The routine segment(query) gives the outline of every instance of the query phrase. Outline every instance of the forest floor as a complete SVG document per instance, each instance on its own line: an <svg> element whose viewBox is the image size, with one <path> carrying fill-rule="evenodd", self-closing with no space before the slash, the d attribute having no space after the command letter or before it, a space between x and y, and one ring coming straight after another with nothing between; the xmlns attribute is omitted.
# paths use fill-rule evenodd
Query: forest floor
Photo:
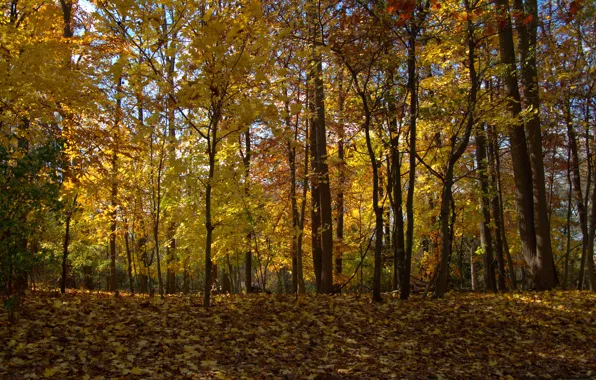
<svg viewBox="0 0 596 380"><path fill-rule="evenodd" d="M405 302L387 297L383 304L371 304L369 297L343 296L312 296L301 298L277 295L217 296L211 309L202 308L199 296L171 296L164 299L126 296L114 297L108 294L73 292L64 296L32 293L26 298L17 322L10 325L5 312L0 313L0 378L108 379L147 378L163 379L176 378L307 378L312 379L359 378L590 378L596 375L596 296L585 292L569 291L555 291L542 293L466 294L450 293L442 300L413 298Z"/></svg>

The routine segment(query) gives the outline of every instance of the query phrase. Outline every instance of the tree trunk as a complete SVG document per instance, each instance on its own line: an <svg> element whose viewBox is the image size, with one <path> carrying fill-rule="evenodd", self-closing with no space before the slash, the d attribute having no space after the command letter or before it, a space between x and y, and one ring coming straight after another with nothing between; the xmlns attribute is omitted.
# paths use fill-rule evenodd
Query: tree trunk
<svg viewBox="0 0 596 380"><path fill-rule="evenodd" d="M571 174L573 193L575 198L577 210L579 215L580 226L582 234L582 249L580 265L580 280L578 285L578 289L581 290L584 276L584 264L586 261L586 254L588 246L588 218L587 211L582 192L580 172L580 166L578 154L577 140L574 128L572 123L571 106L570 100L568 97L566 107L566 123L568 138L570 157L569 163L571 168Z"/></svg>
<svg viewBox="0 0 596 380"><path fill-rule="evenodd" d="M521 100L517 81L516 62L510 14L508 0L495 0L497 19L501 61L507 67L502 76L505 87L505 94L508 99L508 108L514 122L509 128L509 133L513 171L516 190L516 199L519 229L523 255L532 272L538 277L541 264L537 259L537 250L536 233L534 219L534 209L532 171L523 124L520 119L521 107Z"/></svg>
<svg viewBox="0 0 596 380"><path fill-rule="evenodd" d="M593 181L594 185L593 184L592 194L590 216L590 224L588 240L588 246L586 251L586 255L585 266L588 278L588 280L591 292L596 292L596 274L594 271L594 241L596 234L596 181ZM592 176L596 179L596 165L592 165ZM583 280L581 277L579 281Z"/></svg>
<svg viewBox="0 0 596 380"><path fill-rule="evenodd" d="M490 132L491 127L487 125L487 141L488 163L489 181L491 213L494 220L495 242L495 251L499 269L498 289L504 291L507 289L506 280L504 246L504 229L500 204L499 191L498 174L495 169L499 166L497 161L498 159L496 150L493 144L493 139ZM512 263L508 263L510 271L509 273L512 283L515 279L512 270ZM507 256L511 262L511 258L507 251Z"/></svg>
<svg viewBox="0 0 596 380"><path fill-rule="evenodd" d="M537 0L525 0L525 10L523 0L514 0L516 10L525 16L527 10L528 17L516 17L516 28L520 37L521 65L521 79L524 89L524 104L532 110L526 124L527 138L533 185L534 220L536 237L536 254L531 266L536 288L540 290L549 290L558 284L552 249L545 184L545 178L542 147L542 137L540 117L540 105L536 57L537 47L538 8Z"/></svg>
<svg viewBox="0 0 596 380"><path fill-rule="evenodd" d="M571 249L571 236L570 232L572 208L572 200L573 186L571 176L571 165L568 165L567 168L568 189L567 210L566 223L565 227L566 243L566 250L564 268L564 274L563 278L562 287L565 291L568 287L569 260ZM568 148L568 162L572 161L571 160L571 150L572 149Z"/></svg>
<svg viewBox="0 0 596 380"><path fill-rule="evenodd" d="M368 153L371 164L373 179L373 192L372 196L373 204L373 208L375 216L375 249L374 264L373 287L373 301L378 302L382 302L381 291L382 250L383 242L383 209L379 203L379 180L377 160L375 154L372 144L370 133L370 124L371 116L367 109L366 111L364 128ZM361 99L363 97L364 107L368 109L367 105L365 95L361 94Z"/></svg>
<svg viewBox="0 0 596 380"><path fill-rule="evenodd" d="M474 37L474 26L469 18L467 22L468 65L470 84L467 114L464 133L458 146L455 145L457 140L456 135L451 138L452 143L451 152L445 172L441 202L440 223L441 243L441 258L439 271L433 297L437 298L441 298L447 290L447 285L449 273L449 265L451 249L451 232L449 226L450 206L452 199L452 187L454 179L454 169L455 165L466 149L475 122L474 113L479 85L479 81L477 75L475 67L476 56L475 51L476 41ZM467 0L464 0L468 12L471 11Z"/></svg>
<svg viewBox="0 0 596 380"><path fill-rule="evenodd" d="M404 224L403 219L403 206L401 176L401 161L399 149L399 139L400 131L398 131L397 110L395 104L395 97L392 90L390 94L388 108L390 124L389 122L391 136L390 175L388 180L391 186L388 186L389 190L393 217L393 227L392 244L394 260L392 288L396 291L400 285L401 273L403 269L405 258ZM390 83L393 89L393 68L389 72Z"/></svg>
<svg viewBox="0 0 596 380"><path fill-rule="evenodd" d="M475 261L475 254L477 247L477 243L473 242L471 246L470 253L471 276L471 286L473 291L477 291L478 289L478 274L477 267Z"/></svg>
<svg viewBox="0 0 596 380"><path fill-rule="evenodd" d="M72 212L68 212L66 216L65 231L65 235L63 245L62 271L61 283L60 284L61 294L65 294L66 288L66 284L68 272L67 260L69 252L70 232L70 228ZM12 277L12 273L9 277L11 279Z"/></svg>
<svg viewBox="0 0 596 380"><path fill-rule="evenodd" d="M501 239L503 251L507 262L511 288L515 290L517 288L516 281L516 276L511 255L509 250L504 221L503 202L501 181L500 152L496 133L494 129L494 126L488 125L489 147L489 151L493 158L489 160L493 163L493 171L494 177L492 180L496 190L496 197L497 209L494 213L495 217L495 221L499 226L499 232ZM493 205L495 201L493 200Z"/></svg>
<svg viewBox="0 0 596 380"><path fill-rule="evenodd" d="M492 237L490 229L491 219L490 214L489 186L488 181L486 156L487 158L485 132L482 124L476 128L476 154L477 164L481 193L481 212L482 216L480 224L480 228L481 242L484 253L484 276L485 290L497 292L495 276L495 272L493 264L493 256ZM499 262L500 274L499 279L500 281L499 286L502 290L505 286L503 274L503 258L501 254Z"/></svg>
<svg viewBox="0 0 596 380"><path fill-rule="evenodd" d="M405 245L405 252L399 280L400 284L400 299L408 299L410 292L410 277L413 245L414 229L414 214L413 210L414 206L414 194L416 174L416 142L417 138L416 134L418 106L418 94L416 60L416 44L417 34L415 30L411 30L409 35L408 44L407 60L408 72L408 89L410 94L409 119L409 173L408 188L406 202L406 207L407 229Z"/></svg>
<svg viewBox="0 0 596 380"><path fill-rule="evenodd" d="M320 268L320 285L318 289L322 293L331 293L333 289L333 240L331 199L329 175L327 160L324 88L322 72L323 68L321 55L316 51L317 39L319 32L318 23L315 19L316 13L311 9L311 44L310 69L314 87L312 93L313 128L316 154L316 171L319 202L320 224L316 234L320 233L320 245L321 249Z"/></svg>
<svg viewBox="0 0 596 380"><path fill-rule="evenodd" d="M176 258L176 241L175 237L177 226L176 221L171 220L166 232L167 236L166 255L167 259L166 278L166 294L172 294L176 292L176 274L174 266ZM167 120L169 136L168 148L169 159L172 167L176 159L176 135L175 116L174 112L175 108L175 101L173 93L169 93L167 97ZM175 75L176 56L174 55L166 57L167 67L167 79L171 89L170 91L175 88ZM172 51L176 50L176 33L174 33L166 43L166 48ZM167 34L168 33L167 14L164 14L164 22L163 27L164 39L168 39ZM177 199L177 194L173 194L176 190L176 186L169 190L171 198ZM178 181L178 175L176 174L175 181ZM164 13L167 13L165 7L164 5Z"/></svg>
<svg viewBox="0 0 596 380"><path fill-rule="evenodd" d="M65 227L65 236L63 244L63 255L62 270L61 289L61 293L65 294L67 276L68 272L67 267L68 252L70 236L70 224L73 212L76 205L76 195L73 204L73 209L67 211ZM72 22L72 11L73 5L72 0L61 0L60 2L62 10L63 20L63 36L65 39L69 39L73 37ZM66 67L70 68L71 62L71 55L69 54L65 63ZM65 170L67 176L70 172L68 160L64 159L66 167ZM12 274L10 274L9 280L12 280Z"/></svg>
<svg viewBox="0 0 596 380"><path fill-rule="evenodd" d="M251 229L246 236L246 243L247 245L245 255L245 285L247 294L252 292L252 253L251 249L252 243L252 224L250 212L251 211L247 210L250 224L249 228ZM247 203L249 202L250 190L249 182L250 178L251 145L250 126L244 134L245 140L245 151L243 157L243 161L245 173L245 182L244 187L245 195L247 199Z"/></svg>
<svg viewBox="0 0 596 380"><path fill-rule="evenodd" d="M345 93L343 87L343 70L340 69L339 76L339 97L338 102L339 114L338 137L338 158L340 162L338 167L339 183L337 198L337 215L336 236L341 248L338 250L336 247L335 268L335 273L340 275L343 271L343 257L342 259L344 243L344 188L346 186L344 140L345 139L344 120L344 113Z"/></svg>
<svg viewBox="0 0 596 380"><path fill-rule="evenodd" d="M130 292L134 297L134 283L132 271L132 257L129 242L128 226L124 236L125 244L127 259L127 265L128 263L127 269L129 281L129 288Z"/></svg>
<svg viewBox="0 0 596 380"><path fill-rule="evenodd" d="M319 161L317 150L317 135L316 124L311 117L310 124L310 140L311 162L310 182L311 194L311 219L312 249L313 265L317 292L321 292L322 260L322 250L320 228L321 230L320 198L319 177L318 179L319 169L318 167ZM311 113L315 113L314 102L310 101Z"/></svg>
<svg viewBox="0 0 596 380"><path fill-rule="evenodd" d="M205 255L205 279L204 284L203 307L210 307L210 294L212 282L212 263L211 259L212 245L212 239L214 227L212 223L212 206L211 202L212 192L212 185L214 177L217 139L217 129L219 121L219 114L217 114L212 122L211 133L212 131L211 139L208 140L208 150L209 170L208 179L206 183L205 198L205 226L206 232ZM247 283L247 290L250 286L250 283Z"/></svg>

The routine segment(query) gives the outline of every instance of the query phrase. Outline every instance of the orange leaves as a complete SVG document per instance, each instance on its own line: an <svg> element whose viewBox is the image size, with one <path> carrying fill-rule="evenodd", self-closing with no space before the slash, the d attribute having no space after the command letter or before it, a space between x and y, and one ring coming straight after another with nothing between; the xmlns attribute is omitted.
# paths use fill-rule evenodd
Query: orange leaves
<svg viewBox="0 0 596 380"><path fill-rule="evenodd" d="M397 23L398 26L402 26L412 17L416 7L416 0L390 0L387 9L387 13L394 13L399 16Z"/></svg>
<svg viewBox="0 0 596 380"><path fill-rule="evenodd" d="M580 10L582 10L584 3L583 5L583 0L575 0L570 3L569 9L567 13L567 22L571 22L575 17Z"/></svg>

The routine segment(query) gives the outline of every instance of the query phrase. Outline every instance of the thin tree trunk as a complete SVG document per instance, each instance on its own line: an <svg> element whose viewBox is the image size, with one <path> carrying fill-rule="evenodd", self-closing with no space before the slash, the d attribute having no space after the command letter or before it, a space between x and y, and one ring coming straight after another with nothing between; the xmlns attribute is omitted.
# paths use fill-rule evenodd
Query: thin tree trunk
<svg viewBox="0 0 596 380"><path fill-rule="evenodd" d="M68 267L67 262L69 251L68 252L70 240L70 228L72 213L72 211L69 211L66 216L65 229L65 235L63 245L62 271L61 283L60 284L61 294L65 294L66 288L66 284L68 272ZM8 279L12 279L12 274L10 274ZM75 203L76 201L76 195L75 197ZM10 284L9 287L10 290Z"/></svg>
<svg viewBox="0 0 596 380"><path fill-rule="evenodd" d="M478 289L478 274L477 267L475 261L475 254L477 247L477 243L473 242L471 246L470 253L471 276L471 286L473 291L479 290Z"/></svg>
<svg viewBox="0 0 596 380"><path fill-rule="evenodd" d="M487 173L486 150L486 140L485 133L482 123L476 129L476 154L478 173L481 191L481 217L480 228L481 242L484 253L484 276L485 290L497 292L495 276L495 272L493 264L493 254L492 237L490 229L491 220L490 215L490 211L489 186ZM501 255L499 263L500 273L499 279L500 281L499 288L504 289L504 283L503 270L500 269L503 264L503 258Z"/></svg>
<svg viewBox="0 0 596 380"><path fill-rule="evenodd" d="M499 270L498 287L499 290L503 291L507 290L506 283L505 261L504 248L504 239L503 224L500 204L498 180L496 170L498 157L496 157L495 147L494 147L491 134L491 127L487 125L487 141L488 163L490 197L491 213L494 220L495 242L495 252L498 263ZM512 271L508 274L512 277L512 282L514 280ZM510 256L508 253L509 260L511 260ZM509 269L511 270L512 264L511 264Z"/></svg>
<svg viewBox="0 0 596 380"><path fill-rule="evenodd" d="M568 188L567 211L565 231L566 239L566 251L564 269L564 273L562 286L563 290L568 288L568 275L569 263L571 239L570 229L570 225L572 209L572 196L573 188L571 176L571 165L568 164L567 169ZM571 162L571 150L569 146L568 151L568 162Z"/></svg>
<svg viewBox="0 0 596 380"><path fill-rule="evenodd" d="M494 172L495 176L494 181L496 189L496 197L498 209L494 215L498 215L498 220L495 216L495 221L500 224L499 230L501 238L503 250L506 259L511 283L510 282L511 289L517 289L515 270L509 248L506 233L504 221L503 201L501 181L500 152L496 133L493 125L488 125L489 147L489 153L492 149L492 154L494 158L493 163Z"/></svg>
<svg viewBox="0 0 596 380"><path fill-rule="evenodd" d="M244 187L245 195L248 205L250 193L250 172L251 150L251 143L250 126L244 134L245 146L245 150L243 158L245 181ZM252 221L250 225L251 231L247 232L246 238L245 267L245 280L246 292L247 294L252 292L252 253L251 249L252 243ZM249 218L251 221L250 212L247 210Z"/></svg>
<svg viewBox="0 0 596 380"><path fill-rule="evenodd" d="M336 236L341 248L336 254L335 261L335 274L341 274L343 270L343 263L342 252L344 245L344 190L346 184L345 167L345 147L344 112L345 94L343 86L343 70L340 69L339 78L339 97L338 102L339 114L338 137L338 158L340 161L338 170L339 178L339 187L337 197L337 217Z"/></svg>
<svg viewBox="0 0 596 380"><path fill-rule="evenodd" d="M130 292L134 297L134 282L132 272L132 257L129 242L129 237L128 228L127 226L126 231L124 236L127 259L127 265L128 263L127 269L129 281L129 288Z"/></svg>
<svg viewBox="0 0 596 380"><path fill-rule="evenodd" d="M392 90L390 94L388 108L389 114L391 138L390 175L389 181L391 182L390 190L392 211L393 215L393 226L392 245L394 258L393 277L392 285L394 290L398 289L400 285L401 272L405 269L403 269L405 258L404 224L403 219L403 203L401 177L401 161L399 149L399 139L400 131L398 131L397 110L395 104L395 97ZM389 71L390 82L393 86L393 70Z"/></svg>
<svg viewBox="0 0 596 380"><path fill-rule="evenodd" d="M573 193L575 198L577 210L579 215L580 226L582 234L582 246L580 266L580 280L578 285L578 289L581 290L584 276L584 266L588 244L588 218L587 211L582 192L580 172L580 166L578 153L577 140L573 124L572 125L571 105L570 98L568 98L566 106L566 123L570 156L569 164L571 165L571 174ZM568 94L568 97L572 96Z"/></svg>
<svg viewBox="0 0 596 380"><path fill-rule="evenodd" d="M377 160L374 151L370 134L370 121L371 119L370 112L366 108L365 112L365 119L364 128L368 153L371 164L373 179L373 192L372 196L373 204L373 208L375 216L375 249L374 264L373 287L373 301L378 302L382 302L381 291L381 280L382 258L383 234L383 209L379 203L379 180ZM368 108L365 97L362 93L361 96L363 98L364 107Z"/></svg>
<svg viewBox="0 0 596 380"><path fill-rule="evenodd" d="M317 150L317 140L318 134L316 129L317 125L311 117L310 124L310 143L311 165L310 179L311 199L311 232L313 265L317 292L321 292L322 260L322 250L320 228L321 230L320 197L320 190L319 186L320 180L318 177L320 170L318 167L320 161ZM309 103L311 113L315 112L313 100Z"/></svg>
<svg viewBox="0 0 596 380"><path fill-rule="evenodd" d="M406 207L407 229L405 244L405 252L399 280L400 284L400 299L408 299L410 294L410 278L414 232L414 196L416 173L416 142L417 138L416 133L418 110L418 97L416 51L417 30L411 30L409 35L408 44L407 60L408 72L408 91L410 92L409 123L409 171L408 188L406 200Z"/></svg>
<svg viewBox="0 0 596 380"><path fill-rule="evenodd" d="M476 56L475 51L476 41L474 37L474 26L469 18L467 22L468 64L470 83L469 95L464 134L458 146L455 146L456 138L452 139L453 143L450 157L445 172L441 202L440 222L441 230L441 258L439 271L433 297L437 298L441 298L447 290L447 286L449 271L449 263L451 248L451 235L449 226L450 206L452 198L452 187L454 179L454 169L455 165L466 149L475 122L474 117L479 82L475 67ZM468 0L464 0L467 11L471 11Z"/></svg>
<svg viewBox="0 0 596 380"><path fill-rule="evenodd" d="M215 172L217 140L217 131L220 117L218 112L216 113L212 122L210 139L207 141L208 145L208 154L209 170L208 179L206 183L205 198L205 226L206 232L205 255L205 279L204 284L203 307L210 307L210 294L212 282L212 263L211 259L212 247L212 239L214 227L212 223L212 203L211 199L212 195L212 185ZM246 288L250 287L249 283Z"/></svg>

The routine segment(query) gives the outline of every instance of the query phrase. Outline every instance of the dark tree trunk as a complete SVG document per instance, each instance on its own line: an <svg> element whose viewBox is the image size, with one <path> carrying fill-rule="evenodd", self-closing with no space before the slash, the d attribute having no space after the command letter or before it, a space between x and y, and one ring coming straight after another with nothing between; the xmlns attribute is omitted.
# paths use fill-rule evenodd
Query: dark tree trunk
<svg viewBox="0 0 596 380"><path fill-rule="evenodd" d="M346 184L345 167L345 143L344 118L345 91L343 87L343 71L340 70L339 77L339 97L338 102L339 114L338 137L338 158L340 161L338 170L339 180L339 187L337 197L337 215L336 236L341 248L336 250L335 265L335 273L340 275L343 271L343 258L342 258L344 243L344 188Z"/></svg>
<svg viewBox="0 0 596 380"><path fill-rule="evenodd" d="M333 289L333 242L331 196L328 165L327 161L325 110L322 57L316 48L318 36L320 32L315 12L311 9L311 38L310 75L314 85L312 93L312 132L311 141L317 142L314 147L316 154L315 174L317 178L317 182L319 202L320 224L316 231L320 236L320 284L318 288L321 293L331 293Z"/></svg>
<svg viewBox="0 0 596 380"><path fill-rule="evenodd" d="M211 200L212 194L212 185L215 172L217 140L217 133L220 117L217 111L213 117L210 136L207 142L208 144L208 154L209 170L208 179L206 183L205 198L205 227L206 231L205 254L205 279L204 284L203 307L210 307L210 295L213 275L212 270L212 239L214 227L212 221L212 204ZM250 286L250 283L247 283L247 290Z"/></svg>
<svg viewBox="0 0 596 380"><path fill-rule="evenodd" d="M532 109L525 126L527 137L529 158L532 176L535 232L536 236L536 253L531 263L533 277L536 288L540 290L549 290L558 284L552 249L545 184L545 177L542 148L542 137L540 117L540 105L536 56L537 46L538 8L537 0L514 0L516 10L522 15L531 17L516 17L516 28L520 38L521 64L521 79L524 89L524 104Z"/></svg>
<svg viewBox="0 0 596 380"><path fill-rule="evenodd" d="M565 227L566 245L566 250L564 266L564 274L563 278L562 287L564 290L568 288L569 259L571 251L571 236L570 232L572 208L572 203L573 183L571 177L571 165L567 165L567 169L568 191L567 208L566 223ZM568 162L571 162L571 150L572 149L568 148Z"/></svg>
<svg viewBox="0 0 596 380"><path fill-rule="evenodd" d="M517 289L515 270L510 252L509 250L504 221L503 202L501 181L500 152L496 133L493 126L488 125L489 147L489 153L492 152L492 159L490 160L493 164L493 172L494 176L492 180L496 190L496 196L497 210L493 211L495 216L495 222L498 223L503 250L507 263L510 280L510 285L512 289ZM495 199L493 199L493 206L494 208Z"/></svg>
<svg viewBox="0 0 596 380"><path fill-rule="evenodd" d="M252 293L252 253L251 249L252 243L252 223L249 227L251 230L247 233L246 238L245 267L245 279L246 293ZM250 126L244 134L245 146L245 151L243 157L243 161L245 173L245 184L244 191L247 198L250 196L250 173L251 151L251 143ZM250 221L251 220L250 211L247 210Z"/></svg>
<svg viewBox="0 0 596 380"><path fill-rule="evenodd" d="M495 252L499 268L498 289L504 291L507 289L506 282L504 243L503 235L504 237L503 225L499 195L498 174L496 171L498 157L493 144L493 139L490 132L491 127L487 125L487 134L488 138L486 143L488 155L488 163L490 198L491 213L494 220L495 242ZM511 281L514 281L514 273L510 272ZM508 266L512 269L512 263ZM510 256L507 252L510 261Z"/></svg>
<svg viewBox="0 0 596 380"><path fill-rule="evenodd" d="M491 220L490 215L490 203L489 186L487 172L487 164L486 141L484 128L481 123L476 129L476 155L479 181L481 192L481 212L482 216L480 224L480 228L481 242L484 253L484 276L485 290L497 292L495 276L495 270L493 264L493 254L492 237L490 229ZM500 270L500 288L504 289L504 283L503 270ZM502 268L503 262L502 254L499 263L499 267Z"/></svg>
<svg viewBox="0 0 596 380"><path fill-rule="evenodd" d="M401 161L399 149L399 141L400 131L398 131L397 110L395 104L395 97L392 90L389 100L388 108L389 114L391 139L390 174L388 190L390 193L391 204L393 217L393 226L392 245L394 258L393 277L392 285L393 290L397 290L400 285L401 272L403 271L405 256L404 226L403 215L403 206L401 176ZM393 87L393 69L389 73L391 86Z"/></svg>
<svg viewBox="0 0 596 380"><path fill-rule="evenodd" d="M519 229L523 255L532 272L538 276L539 266L537 259L536 231L534 221L534 213L533 190L532 172L524 127L520 122L521 104L521 99L517 80L516 65L512 28L508 0L495 0L496 9L501 62L506 66L502 76L505 87L505 94L508 99L508 108L514 122L509 128L509 133L513 171L516 190L516 199Z"/></svg>
<svg viewBox="0 0 596 380"><path fill-rule="evenodd" d="M127 268L129 283L129 288L130 294L134 296L134 283L132 271L132 257L130 247L129 240L128 227L126 232L124 236L125 244L127 259Z"/></svg>
<svg viewBox="0 0 596 380"><path fill-rule="evenodd" d="M61 293L65 295L66 288L66 284L68 272L68 260L67 262L69 251L68 251L70 240L70 228L72 212L68 212L66 216L65 231L65 235L63 245L62 271L61 283L60 284ZM12 273L9 277L9 279L12 279Z"/></svg>
<svg viewBox="0 0 596 380"><path fill-rule="evenodd" d="M583 278L584 274L584 265L586 261L586 254L588 246L588 218L587 211L582 192L580 172L580 166L578 154L577 139L574 127L572 123L571 106L570 98L568 99L566 107L566 123L568 138L570 157L569 163L571 168L571 174L573 193L575 198L577 210L579 215L580 226L582 234L582 249L580 267L580 281L578 285L578 289L582 289Z"/></svg>
<svg viewBox="0 0 596 380"><path fill-rule="evenodd" d="M408 89L410 94L409 139L409 173L408 188L406 202L406 209L407 229L405 245L405 251L399 280L400 284L400 299L408 299L410 292L410 278L414 232L414 198L414 193L416 174L416 142L417 138L416 134L418 106L418 97L416 51L416 44L417 34L415 30L411 30L409 35L408 44L407 60L408 72Z"/></svg>
<svg viewBox="0 0 596 380"><path fill-rule="evenodd" d="M318 177L320 171L318 167L320 159L318 158L317 147L317 135L316 124L311 117L310 124L310 134L311 168L310 177L311 199L311 219L312 241L312 249L313 265L317 292L321 292L322 260L322 248L321 235L320 231L321 227L320 198L320 190L319 185L320 181ZM315 113L314 102L310 101L311 113Z"/></svg>

